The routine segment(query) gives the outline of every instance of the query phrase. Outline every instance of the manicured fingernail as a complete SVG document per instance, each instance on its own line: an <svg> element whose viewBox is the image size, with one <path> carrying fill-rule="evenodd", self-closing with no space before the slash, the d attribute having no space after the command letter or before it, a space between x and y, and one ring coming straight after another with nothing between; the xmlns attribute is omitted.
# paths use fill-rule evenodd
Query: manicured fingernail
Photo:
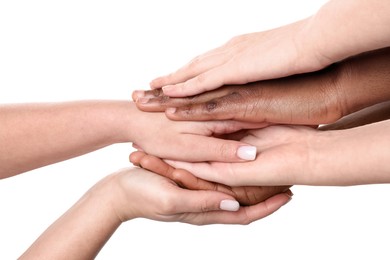
<svg viewBox="0 0 390 260"><path fill-rule="evenodd" d="M137 97L136 103L144 104L149 103L147 102L151 99L143 97L139 97L138 99Z"/></svg>
<svg viewBox="0 0 390 260"><path fill-rule="evenodd" d="M232 211L236 211L238 210L240 206L238 202L233 200L222 200L220 203L220 208L221 210Z"/></svg>
<svg viewBox="0 0 390 260"><path fill-rule="evenodd" d="M166 111L166 113L170 114L174 114L176 112L176 108L167 108Z"/></svg>
<svg viewBox="0 0 390 260"><path fill-rule="evenodd" d="M257 152L256 147L252 146L242 146L238 148L237 152L237 156L242 159L245 160L254 160L256 158L256 154Z"/></svg>

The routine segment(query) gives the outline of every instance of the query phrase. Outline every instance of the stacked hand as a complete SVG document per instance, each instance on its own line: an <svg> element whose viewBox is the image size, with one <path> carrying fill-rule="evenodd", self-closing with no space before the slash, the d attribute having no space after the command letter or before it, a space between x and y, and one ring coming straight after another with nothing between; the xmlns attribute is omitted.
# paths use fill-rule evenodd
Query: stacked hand
<svg viewBox="0 0 390 260"><path fill-rule="evenodd" d="M140 151L130 154L130 161L135 165L168 178L176 182L180 187L192 190L209 190L223 192L233 197L242 205L254 205L264 201L277 194L283 193L292 194L288 186L265 186L261 187L257 186L235 187L230 187L219 183L206 181L195 176L183 169L176 169L171 166L160 159L154 156L146 154Z"/></svg>

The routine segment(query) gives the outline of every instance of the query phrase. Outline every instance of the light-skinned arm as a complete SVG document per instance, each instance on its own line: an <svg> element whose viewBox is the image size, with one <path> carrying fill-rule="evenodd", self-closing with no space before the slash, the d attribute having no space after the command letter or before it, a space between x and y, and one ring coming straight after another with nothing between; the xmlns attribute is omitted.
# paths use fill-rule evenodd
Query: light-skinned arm
<svg viewBox="0 0 390 260"><path fill-rule="evenodd" d="M162 88L165 94L172 97L181 97L190 96L214 89L224 85L241 84L263 80L282 77L319 70L331 64L360 53L390 46L390 35L387 28L390 23L390 2L381 0L331 0L324 5L312 16L288 25L266 31L251 33L234 37L224 45L198 56L186 65L171 74L154 79L150 84L152 88Z"/></svg>
<svg viewBox="0 0 390 260"><path fill-rule="evenodd" d="M214 122L196 122L190 123L169 121L163 113L145 113L138 110L133 102L127 101L78 101L74 102L1 105L0 112L0 178L6 178L27 171L84 154L115 143L128 142L134 142L148 152L162 158L166 158L193 161L215 160L220 161L239 161L247 159L254 159L256 149L241 142L220 139L212 137L213 134L221 134L248 127L255 127L259 125L224 121ZM197 147L197 149L189 149L189 147Z"/></svg>
<svg viewBox="0 0 390 260"><path fill-rule="evenodd" d="M119 171L108 176L99 182L93 187L71 208L45 231L19 259L94 259L109 238L123 222L136 218L146 218L159 221L178 221L198 225L202 225L218 223L223 224L247 224L271 214L288 202L291 198L287 192L276 195L257 205L246 207L240 207L233 197L224 193L216 191L193 191L180 188L173 181L142 169L127 168Z"/></svg>

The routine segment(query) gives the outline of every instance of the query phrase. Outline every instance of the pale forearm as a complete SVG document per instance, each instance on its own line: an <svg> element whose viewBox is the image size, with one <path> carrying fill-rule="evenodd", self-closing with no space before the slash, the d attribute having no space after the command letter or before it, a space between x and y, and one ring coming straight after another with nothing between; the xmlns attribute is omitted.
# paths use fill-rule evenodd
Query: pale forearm
<svg viewBox="0 0 390 260"><path fill-rule="evenodd" d="M117 215L110 196L116 192L112 190L112 186L109 181L115 176L110 175L97 184L89 191L70 209L60 218L47 229L19 259L94 259L106 242L120 225L121 221Z"/></svg>
<svg viewBox="0 0 390 260"><path fill-rule="evenodd" d="M125 129L130 128L131 114L135 109L133 102L122 101L80 101L74 102L37 104L20 104L0 106L0 179L50 164L78 156L115 143L129 141Z"/></svg>
<svg viewBox="0 0 390 260"><path fill-rule="evenodd" d="M304 36L305 47L314 47L316 57L325 65L329 64L366 51L382 48L390 46L390 34L388 34L390 21L390 2L381 0L332 0L327 3L312 17L307 20L307 24Z"/></svg>
<svg viewBox="0 0 390 260"><path fill-rule="evenodd" d="M311 165L315 168L310 171L316 174L311 175L308 184L333 185L354 185L376 183L390 183L390 166L388 162L390 155L390 140L389 136L390 130L390 120L384 121L346 130L321 132L315 143L312 147L313 151L309 154L313 155Z"/></svg>

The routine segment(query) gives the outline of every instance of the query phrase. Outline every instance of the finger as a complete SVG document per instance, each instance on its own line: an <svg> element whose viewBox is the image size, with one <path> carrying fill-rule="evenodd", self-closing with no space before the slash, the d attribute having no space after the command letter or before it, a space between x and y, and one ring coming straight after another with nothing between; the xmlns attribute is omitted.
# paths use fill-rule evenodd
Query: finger
<svg viewBox="0 0 390 260"><path fill-rule="evenodd" d="M177 169L171 174L173 175L173 179L179 186L184 187L188 189L195 190L212 190L222 192L224 193L232 196L240 202L238 196L237 198L231 188L228 187L228 186L217 183L210 182L199 178L195 176L189 172L183 169Z"/></svg>
<svg viewBox="0 0 390 260"><path fill-rule="evenodd" d="M162 88L165 95L172 97L181 97L190 96L216 89L226 84L243 84L248 82L234 82L232 75L231 68L226 66L226 64L222 65L206 71L182 83L166 85Z"/></svg>
<svg viewBox="0 0 390 260"><path fill-rule="evenodd" d="M146 98L153 98L163 96L163 93L161 89L156 89L152 90L136 90L132 92L132 98L134 102L136 102L141 99Z"/></svg>
<svg viewBox="0 0 390 260"><path fill-rule="evenodd" d="M228 189L221 186L220 189L217 184L206 181L198 178L193 175L189 172L185 170L181 169L176 169L169 165L159 158L142 152L138 152L131 155L133 163L136 163L144 169L148 170L155 173L168 178L176 182L180 186L184 188L195 190L212 190L224 192L230 195L234 194Z"/></svg>
<svg viewBox="0 0 390 260"><path fill-rule="evenodd" d="M136 152L132 152L129 156L129 160L132 164L136 166L140 166L140 162L142 158L145 154L143 151L134 151Z"/></svg>
<svg viewBox="0 0 390 260"><path fill-rule="evenodd" d="M285 192L289 189L290 186L245 186L243 187L233 187L232 191L233 191L235 195L234 196L240 203L240 205L252 205L260 203L273 196L280 193Z"/></svg>
<svg viewBox="0 0 390 260"><path fill-rule="evenodd" d="M167 117L173 120L190 120L194 121L219 120L235 120L249 122L264 122L268 113L265 104L263 104L261 98L245 97L238 91L233 91L227 95L209 100L203 103L190 104L173 108L167 108L166 113Z"/></svg>
<svg viewBox="0 0 390 260"><path fill-rule="evenodd" d="M199 161L209 161L232 162L240 162L254 160L256 156L256 147L248 145L244 143L230 140L225 140L217 138L206 136L196 136L196 138L186 138L181 142L177 142L177 147L173 146L172 149L175 150L176 155L178 150L183 150L183 154L182 152L180 158L174 158L179 160L181 159L194 162ZM188 150L191 146L195 149ZM171 157L166 159L172 159ZM185 147L184 151L183 147Z"/></svg>
<svg viewBox="0 0 390 260"><path fill-rule="evenodd" d="M212 162L209 163L205 162L187 162L172 160L165 160L165 162L174 167L184 169L190 172L197 177L209 181L235 187L238 186L260 186L281 185L276 183L280 180L273 180L279 176L274 176L274 179L271 178L272 174L267 174L267 172L263 171L262 166L254 162L254 161L242 163L234 163Z"/></svg>
<svg viewBox="0 0 390 260"><path fill-rule="evenodd" d="M175 181L174 178L175 178L174 174L173 174L176 169L169 165L159 158L145 153L144 152L142 156L143 157L139 156L139 163L141 167L155 173L168 178Z"/></svg>
<svg viewBox="0 0 390 260"><path fill-rule="evenodd" d="M220 224L249 224L255 221L266 217L272 214L291 200L291 197L287 192L285 193L278 194L256 205L245 207L241 207L238 211L234 212L217 211L204 213L200 214L192 214L188 215L184 221L188 223L196 224L200 225L217 223Z"/></svg>
<svg viewBox="0 0 390 260"><path fill-rule="evenodd" d="M160 88L167 85L175 84L186 81L202 73L215 67L219 66L225 62L228 57L226 56L224 51L219 51L218 48L198 56L193 59L188 63L179 69L175 72L155 79L150 82L150 87L153 89Z"/></svg>
<svg viewBox="0 0 390 260"><path fill-rule="evenodd" d="M145 93L140 92L139 97L136 101L136 105L140 110L150 112L160 112L165 111L166 108L171 107L179 107L184 106L206 102L212 99L216 98L221 97L229 93L229 88L223 86L223 88L193 96L182 98L172 98L163 94L161 90L161 95L155 96L151 96L154 94L149 94L148 91L144 91Z"/></svg>
<svg viewBox="0 0 390 260"><path fill-rule="evenodd" d="M215 191L206 191L202 190L198 191L182 189L180 193L180 200L178 200L176 196L174 199L176 204L175 211L186 212L204 212L220 210L229 211L235 211L239 210L239 204L233 197L223 193Z"/></svg>

